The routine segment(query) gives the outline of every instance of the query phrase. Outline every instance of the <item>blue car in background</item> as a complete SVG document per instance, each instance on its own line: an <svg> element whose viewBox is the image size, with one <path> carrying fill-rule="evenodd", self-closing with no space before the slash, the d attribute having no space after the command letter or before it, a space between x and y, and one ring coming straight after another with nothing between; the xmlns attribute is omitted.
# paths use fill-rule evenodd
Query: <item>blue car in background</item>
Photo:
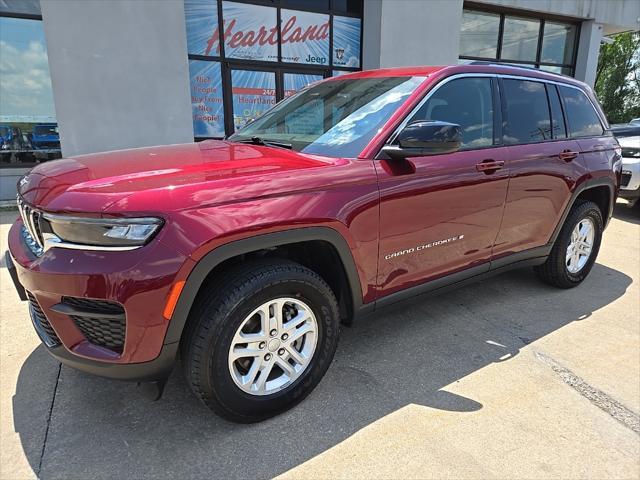
<svg viewBox="0 0 640 480"><path fill-rule="evenodd" d="M12 144L14 139L16 129L14 127L7 125L0 125L0 147L7 145L4 149L8 149L8 146Z"/></svg>
<svg viewBox="0 0 640 480"><path fill-rule="evenodd" d="M19 130L15 127L8 125L0 125L0 162L6 163L10 162L11 155L10 151L15 150L15 145L19 136L21 135Z"/></svg>
<svg viewBox="0 0 640 480"><path fill-rule="evenodd" d="M60 148L60 140L58 131L58 127L56 123L45 123L41 124L36 124L33 128L30 139L33 147L36 158L41 159L48 159L58 155Z"/></svg>

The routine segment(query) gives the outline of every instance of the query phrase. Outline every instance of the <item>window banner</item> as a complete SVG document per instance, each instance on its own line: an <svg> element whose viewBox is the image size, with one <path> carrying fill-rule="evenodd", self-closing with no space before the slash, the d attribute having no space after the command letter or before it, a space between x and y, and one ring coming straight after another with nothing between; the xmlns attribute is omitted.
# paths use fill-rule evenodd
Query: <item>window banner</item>
<svg viewBox="0 0 640 480"><path fill-rule="evenodd" d="M195 137L221 137L225 136L224 123L223 102L221 72L221 67L219 62L191 60L189 62L193 124Z"/></svg>
<svg viewBox="0 0 640 480"><path fill-rule="evenodd" d="M328 65L329 61L329 15L282 9L281 14L282 61L286 62L319 65Z"/></svg>
<svg viewBox="0 0 640 480"><path fill-rule="evenodd" d="M188 54L216 56L220 54L217 50L219 40L218 31L217 0L186 0L184 5L186 24Z"/></svg>
<svg viewBox="0 0 640 480"><path fill-rule="evenodd" d="M324 78L320 75L306 74L284 73L284 98L288 97L294 94L299 90L303 88L312 83L322 80Z"/></svg>
<svg viewBox="0 0 640 480"><path fill-rule="evenodd" d="M278 61L277 9L272 7L230 2L223 2L223 18L224 22L223 33L225 56L229 58L235 58L249 60ZM219 49L217 35L214 36L212 48ZM209 53L209 55L218 55L218 53Z"/></svg>
<svg viewBox="0 0 640 480"><path fill-rule="evenodd" d="M360 56L361 20L357 18L333 16L333 62L334 66L339 66L360 68Z"/></svg>
<svg viewBox="0 0 640 480"><path fill-rule="evenodd" d="M233 105L234 125L235 129L239 129L248 123L248 122L257 118L272 107L276 103L275 88L275 72L239 70L232 70L232 89Z"/></svg>

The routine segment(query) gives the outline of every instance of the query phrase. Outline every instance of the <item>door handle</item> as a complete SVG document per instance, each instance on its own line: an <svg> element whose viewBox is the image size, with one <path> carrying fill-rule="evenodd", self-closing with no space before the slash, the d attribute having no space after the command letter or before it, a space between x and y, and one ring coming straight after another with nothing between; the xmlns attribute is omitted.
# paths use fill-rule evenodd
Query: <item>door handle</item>
<svg viewBox="0 0 640 480"><path fill-rule="evenodd" d="M476 170L480 172L484 172L486 174L491 174L498 170L502 169L504 165L504 161L497 161L488 159L476 164Z"/></svg>
<svg viewBox="0 0 640 480"><path fill-rule="evenodd" d="M569 162L575 159L579 154L579 152L577 152L569 150L564 150L558 154L559 159L560 159L566 162Z"/></svg>

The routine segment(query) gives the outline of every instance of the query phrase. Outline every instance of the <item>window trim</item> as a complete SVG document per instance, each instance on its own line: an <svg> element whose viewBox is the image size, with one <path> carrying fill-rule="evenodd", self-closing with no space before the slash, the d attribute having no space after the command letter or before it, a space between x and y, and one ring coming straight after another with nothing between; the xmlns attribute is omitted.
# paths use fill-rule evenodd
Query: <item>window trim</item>
<svg viewBox="0 0 640 480"><path fill-rule="evenodd" d="M551 120L552 135L554 139L562 140L566 140L570 139L570 129L568 128L567 117L559 90L557 85L549 84L545 85L546 89L550 112ZM553 128L554 117L551 96L553 96L551 92L552 88L558 101L558 105L560 109L560 114L562 117L562 124L564 127L565 137L557 137Z"/></svg>
<svg viewBox="0 0 640 480"><path fill-rule="evenodd" d="M492 73L458 73L444 78L426 92L423 97L409 113L404 117L400 123L389 136L383 146L391 145L395 140L400 132L405 128L409 121L429 99L441 86L453 80L461 78L494 78L498 83L498 90L501 103L501 119L505 119L504 112L504 97L503 93L504 89L501 85L500 79L511 79L542 82L542 83L554 85L557 87L562 86L575 89L584 94L589 101L603 129L603 135L605 135L607 130L599 111L594 104L591 98L578 86L554 80L516 75ZM567 116L563 98L558 88L558 96L559 96L567 130L567 138L552 139L540 142L532 142L528 144L547 143L561 141L565 141L578 138L591 138L594 136L580 137L572 137ZM503 146L515 146L524 144L513 144L495 143L494 141L494 145L465 150L470 151L481 150L489 148L495 148ZM501 124L500 133L501 138L503 134Z"/></svg>

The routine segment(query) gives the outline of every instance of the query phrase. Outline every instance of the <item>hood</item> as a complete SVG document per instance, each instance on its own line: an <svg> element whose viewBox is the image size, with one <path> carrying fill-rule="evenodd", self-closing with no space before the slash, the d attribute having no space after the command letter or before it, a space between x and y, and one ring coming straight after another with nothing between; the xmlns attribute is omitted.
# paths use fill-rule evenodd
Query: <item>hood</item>
<svg viewBox="0 0 640 480"><path fill-rule="evenodd" d="M207 141L198 143L142 148L78 156L44 163L36 167L20 180L17 190L26 202L44 210L60 212L102 212L115 203L128 204L122 200L131 197L145 197L147 205L160 202L169 195L173 201L163 203L180 209L180 198L193 191L208 192L207 200L211 202L231 200L231 193L236 200L240 191L249 196L257 193L251 191L259 185L263 194L266 190L287 187L281 182L269 182L289 172L315 169L337 164L342 160L307 155L279 148L234 143L223 141Z"/></svg>

